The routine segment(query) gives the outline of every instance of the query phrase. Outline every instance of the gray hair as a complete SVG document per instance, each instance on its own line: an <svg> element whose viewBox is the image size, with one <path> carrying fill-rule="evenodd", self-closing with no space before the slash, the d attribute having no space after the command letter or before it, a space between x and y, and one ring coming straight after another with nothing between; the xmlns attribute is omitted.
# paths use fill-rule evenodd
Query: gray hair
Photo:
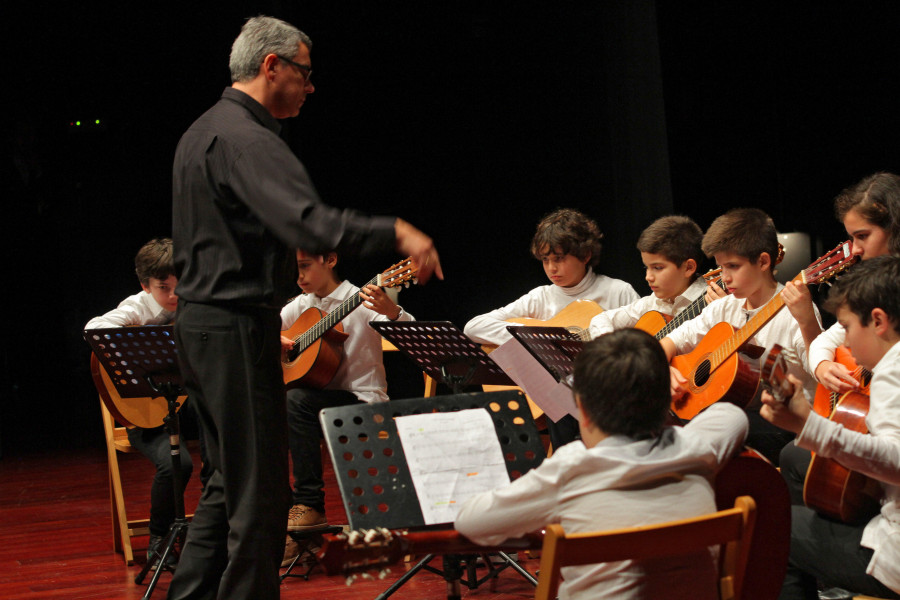
<svg viewBox="0 0 900 600"><path fill-rule="evenodd" d="M257 16L247 20L233 44L229 62L232 82L245 82L254 79L264 58L269 54L274 54L292 58L297 52L300 43L305 44L308 49L312 49L312 42L306 34L287 22L269 16Z"/></svg>

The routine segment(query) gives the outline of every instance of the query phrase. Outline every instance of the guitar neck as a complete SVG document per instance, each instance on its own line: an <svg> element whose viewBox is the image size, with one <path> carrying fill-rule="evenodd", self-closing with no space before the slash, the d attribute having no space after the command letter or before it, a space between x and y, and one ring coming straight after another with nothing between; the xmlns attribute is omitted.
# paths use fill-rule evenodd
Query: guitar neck
<svg viewBox="0 0 900 600"><path fill-rule="evenodd" d="M715 369L745 344L785 306L784 301L780 293L776 293L757 313L750 318L744 326L739 329L715 350L710 357L711 369ZM803 282L802 273L793 280Z"/></svg>
<svg viewBox="0 0 900 600"><path fill-rule="evenodd" d="M661 340L666 337L674 330L685 322L691 320L699 315L707 305L706 298L704 293L693 301L690 305L673 317L660 331L655 334L656 339ZM723 291L727 290L724 283L720 279L715 282Z"/></svg>
<svg viewBox="0 0 900 600"><path fill-rule="evenodd" d="M336 308L318 321L298 338L294 345L294 349L301 352L312 344L328 331L335 326L362 303L362 299L359 292L357 292L346 299ZM363 288L368 285L376 285L378 281L378 275L363 285Z"/></svg>

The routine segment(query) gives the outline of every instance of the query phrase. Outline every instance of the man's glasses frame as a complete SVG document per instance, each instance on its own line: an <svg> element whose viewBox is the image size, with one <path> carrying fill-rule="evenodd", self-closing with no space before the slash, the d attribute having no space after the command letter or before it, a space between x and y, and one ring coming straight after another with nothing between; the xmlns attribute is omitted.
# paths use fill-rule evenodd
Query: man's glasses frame
<svg viewBox="0 0 900 600"><path fill-rule="evenodd" d="M284 56L276 54L279 59L296 67L301 70L304 76L307 81L311 78L312 70L310 66L301 64L294 61Z"/></svg>

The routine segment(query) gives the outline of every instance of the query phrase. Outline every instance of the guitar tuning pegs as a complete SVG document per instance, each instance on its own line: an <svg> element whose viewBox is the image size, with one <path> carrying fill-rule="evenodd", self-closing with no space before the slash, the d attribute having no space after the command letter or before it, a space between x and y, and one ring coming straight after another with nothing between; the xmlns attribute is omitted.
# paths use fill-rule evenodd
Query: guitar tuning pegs
<svg viewBox="0 0 900 600"><path fill-rule="evenodd" d="M379 571L378 575L378 579L381 580L386 579L384 578L392 572L389 568L386 568Z"/></svg>
<svg viewBox="0 0 900 600"><path fill-rule="evenodd" d="M349 575L345 580L345 584L347 587L351 586L358 577L358 575L354 574L353 575Z"/></svg>

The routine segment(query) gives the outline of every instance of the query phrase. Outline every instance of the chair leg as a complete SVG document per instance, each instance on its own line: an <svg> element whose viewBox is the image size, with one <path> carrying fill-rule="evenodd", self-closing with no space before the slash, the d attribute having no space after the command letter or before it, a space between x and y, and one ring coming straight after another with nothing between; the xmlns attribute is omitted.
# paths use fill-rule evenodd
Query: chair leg
<svg viewBox="0 0 900 600"><path fill-rule="evenodd" d="M116 448L109 448L109 473L111 504L113 527L114 547L116 551L121 551L127 565L130 566L134 564L134 557L131 542L130 529L125 510L124 493L122 488Z"/></svg>

